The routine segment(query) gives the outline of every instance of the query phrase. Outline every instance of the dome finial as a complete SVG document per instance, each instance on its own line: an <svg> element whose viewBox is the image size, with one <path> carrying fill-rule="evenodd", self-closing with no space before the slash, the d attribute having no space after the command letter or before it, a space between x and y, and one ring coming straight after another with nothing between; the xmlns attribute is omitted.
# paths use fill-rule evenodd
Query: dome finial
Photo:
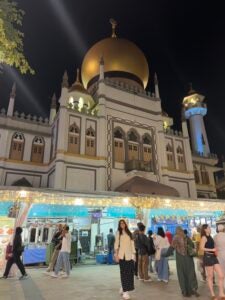
<svg viewBox="0 0 225 300"><path fill-rule="evenodd" d="M112 26L112 36L110 37L115 38L117 37L115 31L117 24L118 24L116 20L112 18L111 17L110 22Z"/></svg>
<svg viewBox="0 0 225 300"><path fill-rule="evenodd" d="M195 92L194 88L193 90L193 86L192 82L189 82L189 90L188 95L194 94Z"/></svg>

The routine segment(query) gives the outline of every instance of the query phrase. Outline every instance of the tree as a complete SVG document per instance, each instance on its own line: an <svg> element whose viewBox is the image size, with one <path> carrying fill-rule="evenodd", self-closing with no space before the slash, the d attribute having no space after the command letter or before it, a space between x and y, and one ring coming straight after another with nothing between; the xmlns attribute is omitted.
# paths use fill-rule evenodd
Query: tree
<svg viewBox="0 0 225 300"><path fill-rule="evenodd" d="M22 26L22 22L24 14L24 11L23 11L17 7L17 3L13 2L9 0L1 0L0 3L0 64L2 65L6 64L7 65L14 66L19 69L22 74L29 72L34 75L33 69L30 66L24 55L23 50L23 39L24 35L18 28Z"/></svg>

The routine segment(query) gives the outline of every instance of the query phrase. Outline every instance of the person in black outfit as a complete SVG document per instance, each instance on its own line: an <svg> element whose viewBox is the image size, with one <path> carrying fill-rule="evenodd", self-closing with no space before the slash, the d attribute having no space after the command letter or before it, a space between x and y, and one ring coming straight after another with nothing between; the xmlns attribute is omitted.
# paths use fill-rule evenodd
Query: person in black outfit
<svg viewBox="0 0 225 300"><path fill-rule="evenodd" d="M215 271L218 274L219 297L220 300L225 300L225 296L223 286L224 279L224 275L222 269L216 256L217 249L215 247L214 241L212 237L211 236L211 230L208 224L203 224L205 225L202 225L201 233L200 250L204 251L203 262L206 270L208 286L211 294L212 299L218 299L215 295L213 287L213 277Z"/></svg>
<svg viewBox="0 0 225 300"><path fill-rule="evenodd" d="M145 224L144 226L143 224L139 226L139 233L137 238L138 256L138 266L139 280L144 280L145 282L150 281L152 281L148 274L149 257L150 249L150 241L145 234Z"/></svg>
<svg viewBox="0 0 225 300"><path fill-rule="evenodd" d="M154 245L153 236L152 238L153 233L152 230L149 230L148 233L148 237L150 245L149 259L149 263L150 273L154 273L154 270L152 264L155 252L156 252Z"/></svg>
<svg viewBox="0 0 225 300"><path fill-rule="evenodd" d="M5 271L2 278L7 278L9 274L11 268L14 263L16 264L20 271L22 275L20 278L20 279L24 279L28 276L26 272L23 264L21 260L21 256L23 251L24 251L24 248L22 244L22 240L21 235L22 231L23 231L21 227L17 227L16 229L15 236L13 242L13 250L12 257L9 258L7 262Z"/></svg>
<svg viewBox="0 0 225 300"><path fill-rule="evenodd" d="M134 274L138 280L138 247L137 240L139 232L139 227L144 224L142 222L138 222L137 224L137 228L133 233L133 238L135 246L136 255L134 265Z"/></svg>

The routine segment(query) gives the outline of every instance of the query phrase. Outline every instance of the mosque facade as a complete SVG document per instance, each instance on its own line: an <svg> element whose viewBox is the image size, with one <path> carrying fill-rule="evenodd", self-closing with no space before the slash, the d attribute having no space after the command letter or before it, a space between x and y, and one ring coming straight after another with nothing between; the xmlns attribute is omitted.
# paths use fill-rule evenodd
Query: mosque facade
<svg viewBox="0 0 225 300"><path fill-rule="evenodd" d="M16 88L14 84L11 92L7 111L1 108L0 115L0 186L28 186L36 188L51 188L57 190L84 192L122 191L122 192L159 194L189 198L217 198L214 173L220 170L216 165L218 161L216 155L211 154L203 117L207 114L207 107L203 96L191 89L188 94L183 100L182 113L182 131L173 131L173 119L162 110L158 80L156 75L153 76L155 89L153 93L145 90L150 77L148 63L142 51L132 42L116 36L115 29L115 23L112 22L112 36L99 41L88 50L82 62L81 73L77 70L77 77L73 85L69 87L67 72L63 76L60 99L53 95L50 111L49 120L13 111L16 97Z"/></svg>

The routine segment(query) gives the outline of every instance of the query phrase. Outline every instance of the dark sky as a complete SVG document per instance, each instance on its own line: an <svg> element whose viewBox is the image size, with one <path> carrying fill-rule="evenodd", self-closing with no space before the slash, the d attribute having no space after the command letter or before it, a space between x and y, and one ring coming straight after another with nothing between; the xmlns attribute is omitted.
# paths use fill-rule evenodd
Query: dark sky
<svg viewBox="0 0 225 300"><path fill-rule="evenodd" d="M108 0L15 0L26 13L22 29L25 35L24 44L25 53L36 74L32 76L28 75L17 78L17 87L16 110L38 115L48 116L51 96L55 90L59 98L61 80L64 70L68 70L70 82L74 81L76 68L80 66L86 51L97 41L111 35L111 29L108 21L111 16L118 21L117 35L135 42L143 50L149 63L150 73L149 90L152 86L153 73L157 71L163 108L175 119L176 126L180 127L180 120L181 102L188 89L188 83L192 82L195 90L205 95L208 108L208 114L205 120L211 151L220 154L225 154L225 94L225 20L224 16L225 4L223 0L212 1L192 0L116 0L112 1ZM13 80L13 73L6 70L0 77L0 107L7 108L9 95Z"/></svg>

